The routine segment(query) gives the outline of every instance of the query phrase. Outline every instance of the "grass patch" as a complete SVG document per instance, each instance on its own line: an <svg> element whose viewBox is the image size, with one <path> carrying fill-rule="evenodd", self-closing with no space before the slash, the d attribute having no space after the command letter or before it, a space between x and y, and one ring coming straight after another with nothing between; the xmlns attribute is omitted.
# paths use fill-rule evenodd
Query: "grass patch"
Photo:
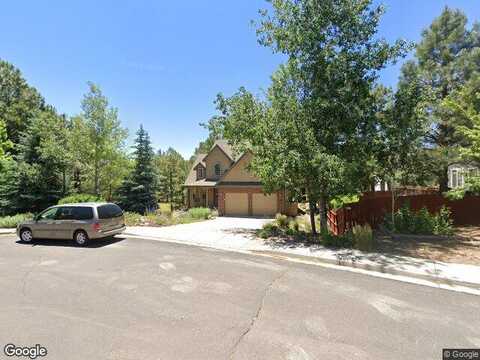
<svg viewBox="0 0 480 360"><path fill-rule="evenodd" d="M25 221L34 219L33 218L33 214L29 213L25 213L23 214L18 214L11 216L0 217L0 228L16 228L18 224L19 223Z"/></svg>

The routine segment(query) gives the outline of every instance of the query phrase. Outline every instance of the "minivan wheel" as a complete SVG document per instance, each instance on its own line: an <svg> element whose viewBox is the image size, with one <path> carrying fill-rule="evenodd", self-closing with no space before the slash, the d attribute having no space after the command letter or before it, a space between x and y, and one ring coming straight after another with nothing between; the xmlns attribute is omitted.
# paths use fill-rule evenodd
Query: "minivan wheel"
<svg viewBox="0 0 480 360"><path fill-rule="evenodd" d="M74 236L74 240L76 244L80 246L86 246L89 240L88 236L86 232L82 230L78 230L80 231L75 232Z"/></svg>
<svg viewBox="0 0 480 360"><path fill-rule="evenodd" d="M29 243L33 241L33 235L31 230L27 228L25 228L20 231L20 239L24 242Z"/></svg>

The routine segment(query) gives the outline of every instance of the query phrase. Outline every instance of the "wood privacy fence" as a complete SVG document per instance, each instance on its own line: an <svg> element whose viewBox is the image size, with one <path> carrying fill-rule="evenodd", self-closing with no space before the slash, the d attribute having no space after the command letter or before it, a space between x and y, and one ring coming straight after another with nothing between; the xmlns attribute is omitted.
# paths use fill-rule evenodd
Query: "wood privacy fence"
<svg viewBox="0 0 480 360"><path fill-rule="evenodd" d="M343 234L357 224L361 225L368 224L373 228L377 228L383 221L386 214L391 213L391 196L390 192L372 192L363 194L359 202L349 205L334 211L331 209L328 213L328 223L329 227L334 234L339 235ZM452 218L455 225L480 225L480 196L467 196L461 200L450 201L437 193L425 193L423 194L417 194L401 195L396 198L395 205L396 211L407 202L412 210L417 211L426 207L430 213L437 213L443 205L451 209Z"/></svg>

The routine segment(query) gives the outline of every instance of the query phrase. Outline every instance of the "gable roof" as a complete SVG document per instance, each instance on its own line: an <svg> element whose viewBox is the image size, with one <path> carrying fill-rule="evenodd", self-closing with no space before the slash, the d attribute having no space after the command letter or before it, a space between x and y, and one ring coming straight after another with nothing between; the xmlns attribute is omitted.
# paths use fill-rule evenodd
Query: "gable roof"
<svg viewBox="0 0 480 360"><path fill-rule="evenodd" d="M205 166L204 158L208 155L206 154L198 154L196 158L193 163L192 167L189 173L185 182L185 185L194 185L197 183L196 174L196 167L201 164L204 168Z"/></svg>
<svg viewBox="0 0 480 360"><path fill-rule="evenodd" d="M217 139L214 143L208 154L207 154L205 158L209 156L215 148L219 148L233 163L236 159L233 150L226 140L221 139Z"/></svg>
<svg viewBox="0 0 480 360"><path fill-rule="evenodd" d="M204 179L197 180L196 167L201 164L204 167L206 167L205 160L208 156L215 148L219 148L227 157L232 163L230 168L234 166L241 159L244 154L235 154L232 148L227 141L222 139L217 139L214 143L208 154L198 154L194 162L185 182L184 186L213 186L218 182L214 181L207 181Z"/></svg>

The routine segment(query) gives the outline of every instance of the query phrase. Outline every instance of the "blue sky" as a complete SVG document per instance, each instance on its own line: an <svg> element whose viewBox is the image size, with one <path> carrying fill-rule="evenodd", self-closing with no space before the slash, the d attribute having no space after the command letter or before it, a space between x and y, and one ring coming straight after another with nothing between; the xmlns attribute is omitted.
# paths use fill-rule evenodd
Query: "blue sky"
<svg viewBox="0 0 480 360"><path fill-rule="evenodd" d="M92 81L100 85L113 106L117 107L122 124L129 129L132 137L141 122L149 132L155 147L165 149L171 145L185 156L190 156L198 142L206 137L208 133L198 125L215 113L213 101L218 92L229 95L242 85L256 93L268 87L270 76L282 59L257 44L254 27L249 22L257 17L257 10L267 6L264 0L229 1L221 0L196 1L190 0L179 1L131 0L33 1L4 1L0 15L0 57L18 66L30 84L36 87L58 111L73 115L79 113L81 99L87 88L86 81ZM387 10L380 27L379 35L391 41L401 37L413 41L418 40L422 29L428 26L445 5L462 9L471 21L480 19L480 2L476 0L384 0ZM387 85L396 85L400 64L385 69L380 80Z"/></svg>

